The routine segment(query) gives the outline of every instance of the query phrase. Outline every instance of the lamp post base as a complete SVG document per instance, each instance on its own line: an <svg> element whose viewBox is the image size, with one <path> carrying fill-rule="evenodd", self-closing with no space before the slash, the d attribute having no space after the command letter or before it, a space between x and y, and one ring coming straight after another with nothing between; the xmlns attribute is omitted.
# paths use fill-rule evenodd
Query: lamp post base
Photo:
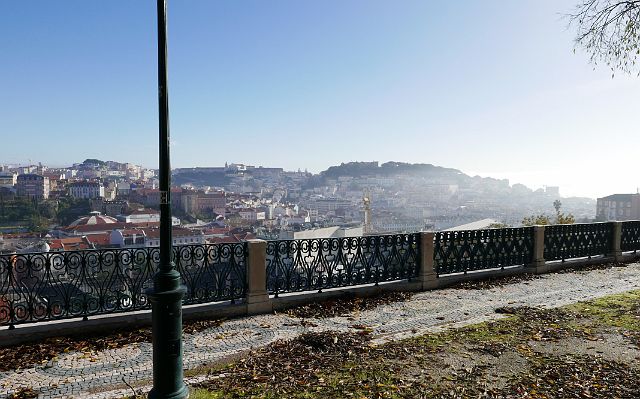
<svg viewBox="0 0 640 399"><path fill-rule="evenodd" d="M185 399L189 397L189 393L188 389L186 385L184 385L179 391L174 393L168 394L164 394L158 393L154 390L151 390L148 395L148 399Z"/></svg>
<svg viewBox="0 0 640 399"><path fill-rule="evenodd" d="M148 398L153 399L184 399L189 397L188 389L183 380L182 343L182 299L186 293L186 288L180 285L177 289L162 291L155 289L149 291L148 296L152 304L153 346L153 377L154 381L153 388L149 393Z"/></svg>

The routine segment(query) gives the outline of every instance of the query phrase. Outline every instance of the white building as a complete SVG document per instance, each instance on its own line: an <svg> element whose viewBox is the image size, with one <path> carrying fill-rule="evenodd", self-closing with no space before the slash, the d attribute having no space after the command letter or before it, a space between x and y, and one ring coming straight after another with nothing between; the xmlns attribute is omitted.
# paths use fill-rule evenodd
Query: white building
<svg viewBox="0 0 640 399"><path fill-rule="evenodd" d="M101 183L95 182L84 181L75 182L68 185L69 195L74 198L89 199L104 197L105 193L104 187Z"/></svg>
<svg viewBox="0 0 640 399"><path fill-rule="evenodd" d="M0 172L0 187L12 188L15 186L17 182L17 178L18 174L15 172Z"/></svg>
<svg viewBox="0 0 640 399"><path fill-rule="evenodd" d="M246 208L244 209L240 209L238 212L239 216L244 220L251 221L265 220L266 215L264 211L259 211L253 208Z"/></svg>
<svg viewBox="0 0 640 399"><path fill-rule="evenodd" d="M112 231L110 237L110 244L117 247L122 248L138 248L146 246L146 232L142 229L118 229Z"/></svg>
<svg viewBox="0 0 640 399"><path fill-rule="evenodd" d="M121 182L117 184L116 191L116 195L120 195L125 196L130 194L131 190L131 184L127 182Z"/></svg>
<svg viewBox="0 0 640 399"><path fill-rule="evenodd" d="M160 223L160 212L156 210L150 209L139 209L132 212L128 215L118 215L117 217L118 221L128 223L134 224L149 223ZM180 219L172 216L172 225L177 226L181 224Z"/></svg>
<svg viewBox="0 0 640 399"><path fill-rule="evenodd" d="M185 228L173 227L172 232L173 246L188 245L206 244L206 238L203 232L198 230L190 230ZM155 247L160 245L160 229L144 229L146 236L145 247Z"/></svg>

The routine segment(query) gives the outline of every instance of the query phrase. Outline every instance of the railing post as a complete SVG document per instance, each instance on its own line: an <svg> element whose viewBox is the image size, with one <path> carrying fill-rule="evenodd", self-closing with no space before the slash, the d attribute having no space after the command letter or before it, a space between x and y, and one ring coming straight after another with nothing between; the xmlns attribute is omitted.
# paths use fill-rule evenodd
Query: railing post
<svg viewBox="0 0 640 399"><path fill-rule="evenodd" d="M525 270L530 273L539 274L547 272L548 270L545 264L546 263L544 257L545 226L541 225L536 225L538 226L533 226L534 231L533 236L533 251L532 261L526 266Z"/></svg>
<svg viewBox="0 0 640 399"><path fill-rule="evenodd" d="M622 260L621 242L622 232L622 222L617 221L612 222L612 235L611 248L610 253L606 255L612 257L616 263Z"/></svg>
<svg viewBox="0 0 640 399"><path fill-rule="evenodd" d="M247 313L252 314L270 313L273 309L272 302L266 290L266 252L267 242L263 240L250 240L247 242L248 248L247 271L247 291L246 295Z"/></svg>
<svg viewBox="0 0 640 399"><path fill-rule="evenodd" d="M418 278L422 285L422 290L428 290L437 288L438 284L437 275L434 266L434 232L420 232L420 239L419 243L420 247L420 269Z"/></svg>

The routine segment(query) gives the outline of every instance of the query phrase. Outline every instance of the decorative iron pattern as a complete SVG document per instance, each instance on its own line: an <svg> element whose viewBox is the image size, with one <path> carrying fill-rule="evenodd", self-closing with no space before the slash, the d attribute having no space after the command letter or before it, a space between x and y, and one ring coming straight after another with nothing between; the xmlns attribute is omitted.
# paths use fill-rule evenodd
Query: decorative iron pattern
<svg viewBox="0 0 640 399"><path fill-rule="evenodd" d="M621 251L635 251L640 250L640 221L628 221L622 222L621 235Z"/></svg>
<svg viewBox="0 0 640 399"><path fill-rule="evenodd" d="M588 257L600 255L605 255L610 252L612 247L613 231L613 223L594 223L592 224L577 224L555 225L545 226L544 237L544 259L549 261L552 260L564 260L572 258Z"/></svg>
<svg viewBox="0 0 640 399"><path fill-rule="evenodd" d="M466 273L470 271L501 268L527 264L532 260L533 246L533 227L524 227L522 228L488 229L480 230L452 231L435 232L434 253L434 265L436 274Z"/></svg>
<svg viewBox="0 0 640 399"><path fill-rule="evenodd" d="M267 246L267 292L277 295L281 293L328 289L329 288L367 284L377 284L384 281L403 280L417 277L419 265L419 233L406 234L356 237L268 241Z"/></svg>
<svg viewBox="0 0 640 399"><path fill-rule="evenodd" d="M151 308L145 291L153 285L153 277L158 267L159 248L132 248L0 255L0 325L11 325L40 321L132 311ZM239 299L246 294L246 243L235 244L193 245L174 247L174 260L188 291L183 303L190 304Z"/></svg>

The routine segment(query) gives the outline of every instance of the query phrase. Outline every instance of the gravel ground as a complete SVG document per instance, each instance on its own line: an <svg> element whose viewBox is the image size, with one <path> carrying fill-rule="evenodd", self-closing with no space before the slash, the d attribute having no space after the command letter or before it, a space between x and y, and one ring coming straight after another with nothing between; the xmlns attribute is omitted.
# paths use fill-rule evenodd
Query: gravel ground
<svg viewBox="0 0 640 399"><path fill-rule="evenodd" d="M327 331L350 332L367 329L376 342L385 342L504 317L495 312L496 308L509 306L556 307L640 288L640 262L622 267L613 267L608 269L546 274L535 279L493 286L482 290L454 288L418 293L405 301L384 304L374 309L355 312L351 315L316 319L300 319L285 314L265 315L229 320L218 326L184 336L185 350L185 368L191 369L221 361L248 350L264 346L276 340L293 338L303 333ZM147 390L152 377L151 343L137 343L125 347L101 351L65 353L39 366L21 370L12 370L0 373L0 399L21 388L31 388L39 393L40 398L111 398L132 394L125 384ZM203 377L188 378L189 383L201 381Z"/></svg>

